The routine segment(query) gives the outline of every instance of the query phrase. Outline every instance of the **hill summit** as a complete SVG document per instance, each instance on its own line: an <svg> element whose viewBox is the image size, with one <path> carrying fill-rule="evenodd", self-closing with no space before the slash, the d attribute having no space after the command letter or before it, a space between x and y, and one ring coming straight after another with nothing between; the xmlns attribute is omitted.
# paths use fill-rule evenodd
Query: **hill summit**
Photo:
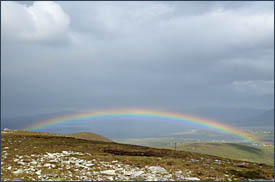
<svg viewBox="0 0 275 182"><path fill-rule="evenodd" d="M73 137L75 138L88 140L97 141L109 142L113 142L113 141L103 136L90 132L77 132L79 133L65 134L65 136L69 137Z"/></svg>

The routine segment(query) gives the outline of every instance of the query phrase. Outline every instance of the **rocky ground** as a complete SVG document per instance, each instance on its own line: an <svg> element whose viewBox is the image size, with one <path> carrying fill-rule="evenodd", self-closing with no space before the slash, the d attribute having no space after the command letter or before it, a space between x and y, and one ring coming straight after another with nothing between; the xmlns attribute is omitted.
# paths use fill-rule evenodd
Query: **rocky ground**
<svg viewBox="0 0 275 182"><path fill-rule="evenodd" d="M3 178L4 182L6 180L26 179L47 181L54 180L83 180L88 181L93 180L97 181L130 180L163 181L179 179L180 180L201 180L196 177L182 176L182 172L180 169L174 173L169 173L165 168L158 166L146 166L142 168L131 166L120 162L116 160L109 162L96 159L90 154L70 151L64 151L61 153L49 153L42 155L17 155L13 160L17 167L10 166L2 169L2 173L12 173L15 178L13 179ZM84 155L89 156L90 160L80 159ZM8 157L8 152L5 151L3 158Z"/></svg>
<svg viewBox="0 0 275 182"><path fill-rule="evenodd" d="M1 181L17 180L62 181L66 180L97 181L111 181L115 180L120 181L134 180L143 181L173 181L177 180L186 181L209 180L225 180L229 181L234 180L274 180L274 174L272 177L273 167L268 165L237 161L203 155L184 153L168 153L172 151L156 150L127 145L118 145L114 143L95 143L91 141L81 140L76 140L72 138L53 137L38 135L26 134L10 131L2 132L1 163Z"/></svg>

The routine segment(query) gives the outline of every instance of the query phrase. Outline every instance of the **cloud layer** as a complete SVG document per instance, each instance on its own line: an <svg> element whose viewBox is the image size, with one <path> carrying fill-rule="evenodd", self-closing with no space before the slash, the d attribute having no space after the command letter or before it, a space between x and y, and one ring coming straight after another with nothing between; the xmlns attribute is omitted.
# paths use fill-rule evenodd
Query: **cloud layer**
<svg viewBox="0 0 275 182"><path fill-rule="evenodd" d="M35 2L31 4L12 2L2 2L2 110L4 115L11 115L15 113L27 114L72 109L76 110L121 107L157 108L181 111L188 108L216 106L266 108L272 108L274 95L274 11L272 2Z"/></svg>
<svg viewBox="0 0 275 182"><path fill-rule="evenodd" d="M10 1L2 2L2 15L1 13L2 18L1 23L2 23L2 27L1 31L4 38L11 39L16 41L33 42L37 42L48 43L54 41L59 41L65 38L69 28L70 20L69 16L67 15L59 5L53 2L36 1L32 5L28 6L20 4Z"/></svg>

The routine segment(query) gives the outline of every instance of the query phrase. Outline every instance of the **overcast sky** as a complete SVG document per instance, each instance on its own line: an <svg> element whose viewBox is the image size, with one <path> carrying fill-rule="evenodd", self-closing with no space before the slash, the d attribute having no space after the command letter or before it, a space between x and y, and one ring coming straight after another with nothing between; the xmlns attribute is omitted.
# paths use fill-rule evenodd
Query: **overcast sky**
<svg viewBox="0 0 275 182"><path fill-rule="evenodd" d="M1 105L2 117L68 110L76 110L122 108L147 108L177 111L197 107L245 107L267 109L273 108L274 102L274 2L167 2L163 1L155 2L26 2L6 2L1 2Z"/></svg>

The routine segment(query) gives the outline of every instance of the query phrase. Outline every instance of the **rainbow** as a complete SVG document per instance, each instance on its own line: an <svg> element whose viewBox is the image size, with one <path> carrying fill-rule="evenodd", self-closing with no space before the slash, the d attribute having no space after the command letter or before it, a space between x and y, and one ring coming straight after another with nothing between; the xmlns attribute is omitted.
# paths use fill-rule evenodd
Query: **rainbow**
<svg viewBox="0 0 275 182"><path fill-rule="evenodd" d="M49 127L68 122L75 121L75 122L80 121L86 120L103 119L109 118L126 117L145 118L150 119L156 119L181 122L197 127L210 129L222 133L236 136L252 143L262 143L256 139L252 137L247 133L243 131L214 121L184 114L175 113L159 111L154 110L128 109L123 109L119 110L110 110L90 112L80 113L61 117L57 117L52 119L36 123L28 126L23 129L32 131Z"/></svg>

